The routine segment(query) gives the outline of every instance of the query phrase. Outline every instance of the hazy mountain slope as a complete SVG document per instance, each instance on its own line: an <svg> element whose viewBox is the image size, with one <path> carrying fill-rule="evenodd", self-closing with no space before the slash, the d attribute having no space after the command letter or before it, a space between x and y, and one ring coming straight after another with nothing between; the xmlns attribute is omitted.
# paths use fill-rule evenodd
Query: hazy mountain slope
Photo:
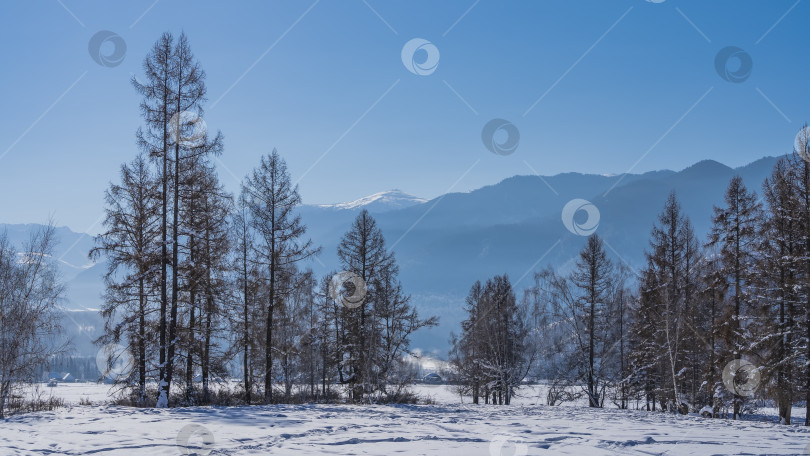
<svg viewBox="0 0 810 456"><path fill-rule="evenodd" d="M57 261L64 279L68 281L85 270L93 266L93 262L88 259L88 253L94 244L92 236L81 233L76 233L65 227L56 227L55 232L56 243L53 256ZM25 244L29 241L31 234L43 226L39 224L0 224L0 233L6 233L12 245L21 250Z"/></svg>
<svg viewBox="0 0 810 456"><path fill-rule="evenodd" d="M104 262L96 264L88 259L88 254L94 243L92 236L81 233L76 233L65 227L57 227L55 231L56 243L53 256L66 286L62 324L63 332L59 340L69 340L72 345L71 354L87 356L95 356L97 348L92 342L103 332L103 320L97 310L101 305L101 296L104 290L102 275L105 267ZM0 233L5 233L16 248L22 250L32 234L43 228L41 224L0 224Z"/></svg>

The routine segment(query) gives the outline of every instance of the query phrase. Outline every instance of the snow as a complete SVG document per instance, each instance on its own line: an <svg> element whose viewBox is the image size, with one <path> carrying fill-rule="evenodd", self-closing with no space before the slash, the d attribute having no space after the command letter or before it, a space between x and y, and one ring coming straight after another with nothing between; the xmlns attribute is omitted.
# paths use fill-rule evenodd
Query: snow
<svg viewBox="0 0 810 456"><path fill-rule="evenodd" d="M803 454L810 441L810 431L800 426L780 426L774 423L704 419L699 417L612 409L595 410L577 405L552 407L543 405L535 392L509 406L491 406L462 403L445 385L419 385L418 392L435 400L436 405L296 405L233 407L198 407L167 409L138 409L108 405L74 406L53 412L34 413L10 417L0 428L0 455L72 455L85 454L118 455L147 454L151 456L187 454L196 454L230 455L292 454L297 455L359 454L366 455L538 455L761 454ZM78 384L53 387L53 393L72 398L87 397L101 401L109 387L104 385Z"/></svg>
<svg viewBox="0 0 810 456"><path fill-rule="evenodd" d="M57 397L63 399L66 404L73 405L79 404L82 401L89 401L95 404L99 404L109 402L116 390L111 390L110 385L91 383L60 383L55 387L46 387L43 383L40 383L29 386L25 392L29 398L38 397L42 399L47 399L51 396Z"/></svg>
<svg viewBox="0 0 810 456"><path fill-rule="evenodd" d="M367 196L350 202L321 205L318 207L326 208L330 208L348 210L362 208L376 203L375 206L385 206L391 208L401 208L417 204L426 202L427 200L410 195L397 189L382 192Z"/></svg>

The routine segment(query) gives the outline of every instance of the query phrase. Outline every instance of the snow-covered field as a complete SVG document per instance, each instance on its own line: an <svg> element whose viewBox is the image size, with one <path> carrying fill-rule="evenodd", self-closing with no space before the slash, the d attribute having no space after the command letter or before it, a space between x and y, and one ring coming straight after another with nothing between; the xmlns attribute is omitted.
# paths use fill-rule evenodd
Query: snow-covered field
<svg viewBox="0 0 810 456"><path fill-rule="evenodd" d="M0 455L177 455L190 454L239 455L295 454L306 455L498 455L533 455L556 454L570 455L681 454L711 455L728 454L804 454L810 443L810 431L800 426L780 426L770 423L749 421L709 420L696 417L611 409L595 410L577 406L548 407L534 394L528 394L510 406L491 406L464 404L444 386L419 386L419 392L433 398L437 405L381 406L303 405L236 407L229 408L209 407L181 408L168 410L136 409L98 404L106 400L108 386L76 383L51 389L74 405L82 398L89 398L93 406L76 405L56 411L15 416L0 424Z"/></svg>

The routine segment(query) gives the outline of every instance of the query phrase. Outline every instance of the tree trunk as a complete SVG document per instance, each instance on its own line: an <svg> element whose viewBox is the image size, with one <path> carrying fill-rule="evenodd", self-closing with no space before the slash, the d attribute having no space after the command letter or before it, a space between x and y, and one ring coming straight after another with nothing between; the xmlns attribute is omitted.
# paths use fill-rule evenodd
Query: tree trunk
<svg viewBox="0 0 810 456"><path fill-rule="evenodd" d="M167 124L168 114L165 112L163 124L163 152L162 159L163 163L162 185L161 244L161 272L160 285L161 297L159 331L159 377L161 381L161 385L158 390L158 399L157 406L167 406L168 402L165 405L161 404L161 395L163 392L162 382L165 378L166 366L166 350L168 295L167 291L168 273L168 215L168 163ZM167 103L166 96L164 96L164 106Z"/></svg>
<svg viewBox="0 0 810 456"><path fill-rule="evenodd" d="M784 418L784 424L789 425L791 424L792 407L793 398L792 394L793 390L793 385L791 384L793 377L792 365L788 362L784 373L788 386L784 391L786 392L784 400L784 413L779 414ZM792 333L794 325L793 316L793 306L788 303L787 310L787 324L786 347L789 349L792 345Z"/></svg>
<svg viewBox="0 0 810 456"><path fill-rule="evenodd" d="M595 394L594 375L594 355L595 343L594 339L595 319L595 303L594 292L592 291L591 296L589 320L589 357L587 385L589 400L589 407L597 407Z"/></svg>
<svg viewBox="0 0 810 456"><path fill-rule="evenodd" d="M624 315L624 296L622 291L620 297L619 333L620 355L620 393L621 397L620 399L621 409L627 409L626 396L625 372L624 361L625 360L624 353L624 338L623 334L624 330L624 323L623 319Z"/></svg>
<svg viewBox="0 0 810 456"><path fill-rule="evenodd" d="M245 400L247 405L251 405L251 385L249 371L249 301L248 297L249 289L248 281L247 258L247 221L243 213L243 217L242 221L243 225L243 272L243 299L244 297L243 307L244 318L243 325L243 342L244 346L243 367L245 394Z"/></svg>
<svg viewBox="0 0 810 456"><path fill-rule="evenodd" d="M168 407L169 398L173 374L174 362L176 346L178 305L178 294L179 276L178 271L179 249L179 190L180 168L179 162L180 158L179 140L175 146L174 181L173 217L172 226L172 285L170 314L168 328L168 334L169 338L165 372L159 387L160 395L158 407ZM178 113L180 107L178 94Z"/></svg>
<svg viewBox="0 0 810 456"><path fill-rule="evenodd" d="M274 300L275 292L275 279L274 260L271 260L270 285L270 300L267 311L267 320L265 344L266 348L265 355L265 365L266 369L265 376L265 403L270 404L272 400L272 341ZM276 256L272 252L271 256Z"/></svg>
<svg viewBox="0 0 810 456"><path fill-rule="evenodd" d="M5 419L5 407L7 403L9 394L10 386L10 381L4 381L0 383L0 419Z"/></svg>
<svg viewBox="0 0 810 456"><path fill-rule="evenodd" d="M273 313L276 296L275 282L276 278L276 223L275 202L273 202L269 212L270 221L270 247L269 251L270 257L270 274L269 301L267 315L267 322L265 344L266 349L265 354L265 403L270 404L272 400L272 342L273 320ZM275 182L271 182L272 188L275 188Z"/></svg>
<svg viewBox="0 0 810 456"><path fill-rule="evenodd" d="M735 361L741 359L741 354L739 351L740 341L738 340L741 330L740 322L741 300L740 288L742 280L741 281L740 247L740 224L738 217L735 229L735 299L735 321L733 325L734 334L732 336ZM733 402L733 420L740 418L741 406L741 397L735 390Z"/></svg>
<svg viewBox="0 0 810 456"><path fill-rule="evenodd" d="M146 357L145 334L145 318L146 308L145 281L144 277L145 271L141 267L139 282L139 326L138 349L139 390L139 402L143 403L146 397Z"/></svg>
<svg viewBox="0 0 810 456"><path fill-rule="evenodd" d="M210 391L209 387L210 369L211 328L212 322L212 315L215 310L213 290L212 287L212 262L210 225L206 223L205 233L206 265L206 278L205 291L206 295L205 318L204 344L202 356L202 377L203 399L207 405L210 401Z"/></svg>
<svg viewBox="0 0 810 456"><path fill-rule="evenodd" d="M265 361L266 370L265 375L265 403L270 404L272 400L272 336L273 314L273 304L271 303L268 307L266 335L265 346L266 344ZM273 279L271 276L271 289L273 289Z"/></svg>
<svg viewBox="0 0 810 456"><path fill-rule="evenodd" d="M191 304L189 320L189 341L188 352L186 362L186 399L190 404L193 394L193 354L195 342L194 327L196 323L195 322L194 293L192 291L191 296Z"/></svg>
<svg viewBox="0 0 810 456"><path fill-rule="evenodd" d="M169 149L168 141L169 111L169 80L168 70L164 70L163 77L162 98L162 128L163 132L162 139L162 173L161 177L162 183L162 189L161 238L161 273L160 284L161 298L159 332L159 377L162 383L165 376L166 368L166 353L167 349L166 340L167 334L168 288L168 223L169 173L168 157ZM160 386L158 392L158 401L157 406L168 406L168 399L165 405L161 404L160 394L163 392Z"/></svg>
<svg viewBox="0 0 810 456"><path fill-rule="evenodd" d="M806 274L805 279L805 292L806 296L805 311L806 340L810 342L810 288L810 257L810 163L804 159L803 168L803 184L805 219L805 257ZM805 390L806 412L804 426L810 426L810 363L806 363L805 374ZM806 359L810 359L810 343L806 343Z"/></svg>
<svg viewBox="0 0 810 456"><path fill-rule="evenodd" d="M209 386L210 372L210 359L211 337L212 311L213 311L212 299L209 295L208 302L208 308L206 313L205 326L204 346L202 360L202 376L203 398L206 404L210 402L210 390Z"/></svg>

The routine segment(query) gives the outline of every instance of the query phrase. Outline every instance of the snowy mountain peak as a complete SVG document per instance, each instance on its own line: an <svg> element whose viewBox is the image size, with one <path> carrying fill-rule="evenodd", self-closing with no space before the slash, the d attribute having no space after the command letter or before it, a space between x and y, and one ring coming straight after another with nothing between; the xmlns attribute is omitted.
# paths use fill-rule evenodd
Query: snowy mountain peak
<svg viewBox="0 0 810 456"><path fill-rule="evenodd" d="M397 189L387 191L374 194L349 202L324 205L319 205L319 207L343 210L348 210L365 209L371 212L380 212L405 208L428 201L409 194Z"/></svg>

